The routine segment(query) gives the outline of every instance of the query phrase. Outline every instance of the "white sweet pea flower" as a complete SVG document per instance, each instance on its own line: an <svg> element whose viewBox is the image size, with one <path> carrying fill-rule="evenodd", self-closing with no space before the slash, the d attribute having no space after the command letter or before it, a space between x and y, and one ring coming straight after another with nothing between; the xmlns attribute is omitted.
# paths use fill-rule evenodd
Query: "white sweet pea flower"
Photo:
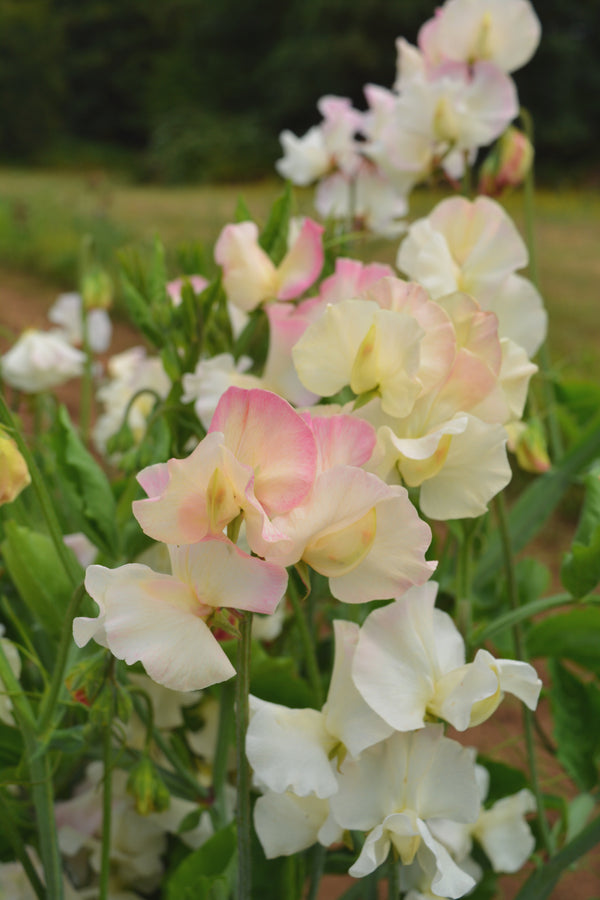
<svg viewBox="0 0 600 900"><path fill-rule="evenodd" d="M81 295L73 292L60 295L48 312L48 319L60 328L67 341L75 346L80 347L83 343L83 301ZM97 353L104 353L109 347L112 335L112 324L106 309L94 308L87 311L87 338L90 349Z"/></svg>
<svg viewBox="0 0 600 900"><path fill-rule="evenodd" d="M535 52L539 43L541 32L540 22L529 0L447 0L434 17L423 25L419 33L418 42L427 59L435 64L444 60L472 63L478 60L488 60L506 72L513 72L527 63Z"/></svg>
<svg viewBox="0 0 600 900"><path fill-rule="evenodd" d="M98 618L77 617L72 625L75 642L81 647L93 639L129 664L140 660L150 677L159 684L177 691L197 690L231 678L236 672L206 622L222 607L272 613L284 593L288 575L281 568L248 556L224 538L170 548L173 575L157 573L142 564L129 564L113 570L97 565L88 568L85 582L87 591L100 608Z"/></svg>
<svg viewBox="0 0 600 900"><path fill-rule="evenodd" d="M398 267L425 287L444 306L444 297L458 290L472 295L484 309L496 313L499 323L499 334L523 346L531 357L546 337L547 318L541 297L531 282L515 273L529 263L527 249L515 226L499 204L489 198L481 197L472 202L459 197L441 201L427 218L420 219L411 225L401 245L397 258Z"/></svg>
<svg viewBox="0 0 600 900"><path fill-rule="evenodd" d="M299 796L291 792L279 793L268 791L257 799L254 810L254 825L266 857L270 859L284 855L291 855L308 848L318 841L325 846L342 839L343 831L331 818L329 801L312 795L308 796Z"/></svg>
<svg viewBox="0 0 600 900"><path fill-rule="evenodd" d="M473 879L457 866L446 849L434 838L428 823L442 817L462 822L474 822L480 805L471 752L444 737L442 726L428 726L420 731L394 735L364 752L358 761L348 759L342 764L338 792L329 801L335 821L344 829L362 830L368 833L360 855L349 871L352 876L359 877L369 874L386 861L392 846L405 866L417 859L424 869L433 872L432 882L435 893L443 897L458 898L474 885Z"/></svg>
<svg viewBox="0 0 600 900"><path fill-rule="evenodd" d="M243 356L236 362L231 353L220 353L208 359L200 359L193 373L187 373L183 375L182 384L184 392L181 399L182 403L193 402L196 414L205 429L209 428L215 410L221 397L229 387L234 386L245 388L259 387L261 383L260 379L250 375L245 374L252 364L252 360L248 357Z"/></svg>
<svg viewBox="0 0 600 900"><path fill-rule="evenodd" d="M370 613L361 629L352 669L354 683L365 700L386 722L401 731L424 727L427 715L439 716L460 731L485 721L497 708L505 692L513 694L535 710L542 683L529 663L495 658L487 650L479 649L473 662L466 664L464 642L452 619L434 606L438 586L433 581L418 588L412 588L400 600Z"/></svg>
<svg viewBox="0 0 600 900"><path fill-rule="evenodd" d="M336 761L349 754L355 758L366 748L388 737L393 731L365 702L353 684L350 675L353 657L358 637L358 626L350 622L336 620L334 624L335 642L335 658L328 698L321 712L314 709L292 709L251 697L250 702L252 714L246 740L246 752L256 780L264 788L279 794L290 792L297 797L315 796L323 800L338 792Z"/></svg>
<svg viewBox="0 0 600 900"><path fill-rule="evenodd" d="M30 329L23 332L15 344L0 359L0 375L3 381L17 389L29 393L36 393L49 390L82 375L85 361L85 354L71 345L60 332Z"/></svg>

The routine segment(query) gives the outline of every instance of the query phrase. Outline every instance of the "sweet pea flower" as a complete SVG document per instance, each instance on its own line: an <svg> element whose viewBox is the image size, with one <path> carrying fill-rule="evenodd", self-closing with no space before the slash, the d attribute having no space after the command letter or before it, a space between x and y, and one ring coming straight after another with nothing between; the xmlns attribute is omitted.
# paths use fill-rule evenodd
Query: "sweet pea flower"
<svg viewBox="0 0 600 900"><path fill-rule="evenodd" d="M355 623L337 620L334 624L335 646L335 658L327 700L321 711L310 709L292 709L251 697L251 718L246 741L246 751L257 782L265 788L280 794L290 792L299 797L314 796L324 800L338 791L335 759L342 760L349 754L355 759L368 747L390 736L392 729L366 703L355 687L350 676L359 629Z"/></svg>
<svg viewBox="0 0 600 900"><path fill-rule="evenodd" d="M337 172L322 180L317 189L315 200L315 207L322 218L354 222L357 226L389 238L396 237L404 231L406 226L402 220L408 209L408 204L405 194L400 192L385 174L377 169L372 163L364 160L354 176L349 176L341 172Z"/></svg>
<svg viewBox="0 0 600 900"><path fill-rule="evenodd" d="M495 710L506 692L514 694L531 709L535 709L541 688L541 681L530 664L513 660L495 659L487 650L479 649L473 662L466 664L464 642L452 619L445 613L434 608L438 585L431 582L407 592L400 600L372 612L362 626L353 662L352 676L359 691L368 704L389 724L401 731L424 728L427 715L439 716L460 731L485 721Z"/></svg>
<svg viewBox="0 0 600 900"><path fill-rule="evenodd" d="M316 475L317 449L312 430L285 400L270 392L257 389L245 390L231 386L221 398L211 421L209 432L188 458L151 466L141 472L138 479L148 494L148 499L134 502L133 511L144 531L156 540L168 543L192 543L219 533L243 512L245 518L247 539L251 549L264 556L264 542L286 539L270 522L271 518L288 512L306 499Z"/></svg>
<svg viewBox="0 0 600 900"><path fill-rule="evenodd" d="M73 292L60 295L48 312L48 317L51 322L59 327L66 340L74 346L81 347L83 343L83 300L80 294ZM106 309L98 308L91 308L86 312L87 326L87 339L89 347L94 353L104 353L109 347L112 335L112 324Z"/></svg>
<svg viewBox="0 0 600 900"><path fill-rule="evenodd" d="M361 127L362 115L352 107L351 102L346 98L327 95L319 100L318 107L323 119L320 125L312 127L304 136L299 138L287 129L279 137L284 151L284 157L276 162L276 167L279 174L300 186L306 186L336 168L351 176L361 163L355 136Z"/></svg>
<svg viewBox="0 0 600 900"><path fill-rule="evenodd" d="M260 379L246 373L253 363L249 357L243 356L236 362L231 353L221 353L209 358L199 360L193 373L185 373L182 378L183 394L181 399L183 404L193 402L196 414L206 431L210 427L211 421L220 399L229 387L234 386L248 389L261 386Z"/></svg>
<svg viewBox="0 0 600 900"><path fill-rule="evenodd" d="M92 639L129 664L141 660L148 675L159 684L176 691L193 691L230 679L236 671L208 627L212 616L223 607L267 613L273 612L285 590L288 575L281 568L248 556L223 537L186 546L169 546L173 575L165 575L140 564L129 564L113 570L97 565L87 568L85 587L100 609L98 618L77 617L73 624L74 641L82 648Z"/></svg>
<svg viewBox="0 0 600 900"><path fill-rule="evenodd" d="M444 737L442 726L430 725L420 731L394 734L386 740L366 750L357 761L348 759L342 764L338 792L329 799L334 820L343 828L368 832L359 856L348 872L357 878L369 874L384 863L393 846L403 865L409 865L416 859L425 871L431 871L434 892L440 897L459 898L474 885L474 880L457 865L443 845L434 836L429 824L440 818L448 818L458 822L475 822L479 808L479 799L472 755L469 750Z"/></svg>
<svg viewBox="0 0 600 900"><path fill-rule="evenodd" d="M512 72L524 66L534 54L540 41L541 25L531 3L525 0L447 0L434 16L424 24L419 32L418 43L426 57L434 63L449 60L471 64L479 60L489 60L505 72Z"/></svg>
<svg viewBox="0 0 600 900"><path fill-rule="evenodd" d="M545 338L547 318L541 298L532 283L515 273L528 264L528 255L524 242L510 219L499 204L485 196L472 201L457 197L440 202L428 217L413 223L402 243L397 258L398 267L425 287L435 300L462 290L472 296L486 309L498 315L500 336L509 338L524 347L530 357L535 353Z"/></svg>
<svg viewBox="0 0 600 900"><path fill-rule="evenodd" d="M165 398L171 389L171 382L159 357L148 357L144 347L133 347L110 358L107 367L108 380L101 384L96 395L103 409L93 428L93 440L99 452L106 455L108 441L121 427L127 410L127 422L136 444L145 436L147 420L158 398Z"/></svg>
<svg viewBox="0 0 600 900"><path fill-rule="evenodd" d="M16 499L19 495L31 482L31 477L26 463L16 443L4 429L0 426L0 506Z"/></svg>
<svg viewBox="0 0 600 900"><path fill-rule="evenodd" d="M229 301L235 306L247 312L253 310L261 303L268 300L290 300L299 297L317 278L323 265L323 251L321 238L324 228L310 219L305 219L299 234L290 247L280 265L276 266L258 243L258 227L252 222L243 222L225 226L215 246L215 260L223 269L223 285Z"/></svg>
<svg viewBox="0 0 600 900"><path fill-rule="evenodd" d="M349 299L327 307L324 313L304 334L294 347L292 353L295 366L301 381L309 389L322 396L332 396L348 384L357 396L375 391L380 395L383 410L390 415L402 417L409 413L421 389L416 376L419 363L420 341L424 333L416 320L407 314L384 309L369 301Z"/></svg>
<svg viewBox="0 0 600 900"><path fill-rule="evenodd" d="M29 393L37 393L51 389L82 375L85 361L85 354L71 345L60 332L29 329L24 331L14 345L0 359L0 374L4 382L19 390Z"/></svg>
<svg viewBox="0 0 600 900"><path fill-rule="evenodd" d="M188 275L190 276L180 277L169 281L166 286L167 293L175 307L181 306L182 300L182 289L187 282L196 294L201 294L209 284L208 280L202 276L198 275Z"/></svg>

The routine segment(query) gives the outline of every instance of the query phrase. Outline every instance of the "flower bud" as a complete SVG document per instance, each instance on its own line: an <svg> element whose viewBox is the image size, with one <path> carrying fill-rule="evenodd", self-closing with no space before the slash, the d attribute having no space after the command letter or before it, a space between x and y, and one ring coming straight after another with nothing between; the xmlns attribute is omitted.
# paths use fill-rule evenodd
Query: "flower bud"
<svg viewBox="0 0 600 900"><path fill-rule="evenodd" d="M30 484L31 478L25 461L13 439L2 429L0 429L0 505L11 502L20 494L22 490Z"/></svg>
<svg viewBox="0 0 600 900"><path fill-rule="evenodd" d="M492 151L485 160L481 168L479 187L479 192L491 196L497 196L510 187L517 186L523 182L532 164L534 153L533 147L527 136L522 132L511 126L503 134Z"/></svg>
<svg viewBox="0 0 600 900"><path fill-rule="evenodd" d="M147 815L154 812L161 812L168 808L170 803L170 794L152 761L146 756L142 756L138 763L131 770L127 783L127 792L134 797L137 812L141 815Z"/></svg>
<svg viewBox="0 0 600 900"><path fill-rule="evenodd" d="M109 309L112 305L114 290L112 280L105 270L98 266L95 266L87 271L83 277L82 292L81 290L84 305L86 310L99 309Z"/></svg>
<svg viewBox="0 0 600 900"><path fill-rule="evenodd" d="M525 471L538 474L548 471L551 466L547 448L545 435L541 424L537 419L533 419L528 422L512 423L507 427L509 434L508 448L516 455L519 466Z"/></svg>

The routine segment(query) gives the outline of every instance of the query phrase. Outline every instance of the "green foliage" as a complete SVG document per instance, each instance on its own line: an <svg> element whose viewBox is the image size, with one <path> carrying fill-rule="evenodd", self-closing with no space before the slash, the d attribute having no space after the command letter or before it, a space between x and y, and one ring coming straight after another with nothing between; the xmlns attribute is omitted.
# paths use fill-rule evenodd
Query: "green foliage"
<svg viewBox="0 0 600 900"><path fill-rule="evenodd" d="M119 556L119 537L116 526L116 505L107 476L85 447L70 420L66 407L60 406L51 438L51 445L57 464L56 476L60 490L77 524L77 530L83 531L93 544L110 557L115 558Z"/></svg>
<svg viewBox="0 0 600 900"><path fill-rule="evenodd" d="M53 541L46 535L17 524L13 521L7 521L5 525L5 538L0 547L7 570L35 623L40 623L49 634L56 637L61 631L64 615L73 590L71 581L66 574L56 551Z"/></svg>
<svg viewBox="0 0 600 900"><path fill-rule="evenodd" d="M561 569L561 578L566 588L578 599L593 590L600 581L600 469L597 465L585 478L586 492L580 519L571 550L565 557Z"/></svg>
<svg viewBox="0 0 600 900"><path fill-rule="evenodd" d="M554 735L557 742L557 752L559 760L581 790L588 791L598 783L598 764L600 749L600 691L594 683L585 683L556 660L551 660L550 667L552 686L550 694L554 723Z"/></svg>
<svg viewBox="0 0 600 900"><path fill-rule="evenodd" d="M216 833L197 850L187 856L170 877L166 889L166 900L228 900L230 890L233 884L235 865L236 838L234 826L230 825Z"/></svg>
<svg viewBox="0 0 600 900"><path fill-rule="evenodd" d="M534 657L546 656L569 659L600 674L600 607L573 609L563 613L557 613L534 624L528 634L527 643L529 654Z"/></svg>

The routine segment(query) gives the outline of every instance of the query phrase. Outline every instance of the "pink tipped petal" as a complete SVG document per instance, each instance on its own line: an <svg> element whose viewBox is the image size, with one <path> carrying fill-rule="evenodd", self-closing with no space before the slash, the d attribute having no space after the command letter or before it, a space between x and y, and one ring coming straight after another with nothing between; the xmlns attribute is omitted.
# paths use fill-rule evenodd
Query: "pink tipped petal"
<svg viewBox="0 0 600 900"><path fill-rule="evenodd" d="M223 269L223 284L229 301L237 307L248 312L256 307L264 300L274 298L277 283L275 266L258 242L258 229L253 221L227 225L223 230L215 246L215 260Z"/></svg>
<svg viewBox="0 0 600 900"><path fill-rule="evenodd" d="M273 613L284 593L287 585L287 573L284 568L249 556L225 538L204 541L190 546L170 547L174 575L190 584L203 604L216 608L225 607L267 614Z"/></svg>
<svg viewBox="0 0 600 900"><path fill-rule="evenodd" d="M235 670L199 614L201 608L190 587L172 576L157 574L146 566L131 564L115 570L93 567L97 571L87 583L90 591L100 591L94 598L103 612L107 646L116 657L128 663L141 662L149 675L154 681L176 691L197 690L228 679L235 674Z"/></svg>
<svg viewBox="0 0 600 900"><path fill-rule="evenodd" d="M317 402L318 395L309 391L302 385L294 368L291 353L293 347L309 326L311 319L304 315L301 307L305 304L296 307L288 303L271 303L265 308L269 323L269 347L263 375L263 384L295 405L304 406ZM316 301L308 301L312 306Z"/></svg>
<svg viewBox="0 0 600 900"><path fill-rule="evenodd" d="M306 219L297 239L284 258L277 271L277 283L278 287L276 295L278 300L288 300L296 298L312 285L320 273L323 266L324 256L322 241L323 227L310 219Z"/></svg>
<svg viewBox="0 0 600 900"><path fill-rule="evenodd" d="M305 415L315 436L319 453L319 471L323 472L338 465L360 467L370 459L376 444L376 434L374 428L367 422L349 415L317 416Z"/></svg>
<svg viewBox="0 0 600 900"><path fill-rule="evenodd" d="M269 515L285 513L302 502L312 487L316 472L317 450L313 432L287 402L272 392L257 389L245 390L233 387L226 391L220 400L212 420L209 432L219 431L223 433L225 444L242 464L250 467L255 473L254 490L256 497Z"/></svg>
<svg viewBox="0 0 600 900"><path fill-rule="evenodd" d="M137 476L137 480L150 499L160 496L166 488L170 478L167 463L159 463L147 467L140 472Z"/></svg>
<svg viewBox="0 0 600 900"><path fill-rule="evenodd" d="M344 258L337 258L334 274L323 281L320 290L320 298L327 303L336 303L346 299L351 299L359 297L373 284L385 277L394 275L393 270L388 265L375 263L365 265L356 260Z"/></svg>

